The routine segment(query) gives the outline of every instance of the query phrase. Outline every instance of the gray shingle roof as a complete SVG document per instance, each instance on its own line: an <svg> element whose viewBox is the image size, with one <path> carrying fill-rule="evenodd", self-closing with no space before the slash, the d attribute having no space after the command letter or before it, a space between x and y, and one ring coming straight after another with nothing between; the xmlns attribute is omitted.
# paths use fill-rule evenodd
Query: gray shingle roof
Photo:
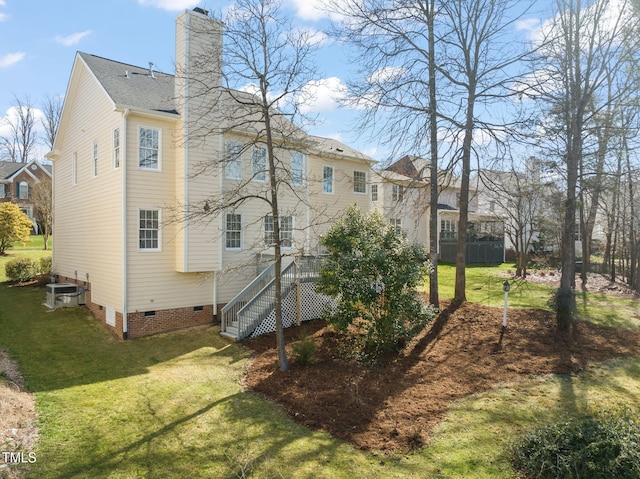
<svg viewBox="0 0 640 479"><path fill-rule="evenodd" d="M174 76L169 74L155 71L153 77L149 75L149 69L122 63L86 53L78 52L78 54L91 70L111 98L116 104L126 106L160 112L177 113L174 101Z"/></svg>
<svg viewBox="0 0 640 479"><path fill-rule="evenodd" d="M14 162L0 161L0 179L6 179L13 175L17 171L21 168L25 166L25 163Z"/></svg>

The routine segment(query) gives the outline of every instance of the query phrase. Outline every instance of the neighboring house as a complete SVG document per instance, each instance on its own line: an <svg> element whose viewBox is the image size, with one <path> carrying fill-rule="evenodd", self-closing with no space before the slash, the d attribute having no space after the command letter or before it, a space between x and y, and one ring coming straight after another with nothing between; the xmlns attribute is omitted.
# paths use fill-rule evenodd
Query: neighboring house
<svg viewBox="0 0 640 479"><path fill-rule="evenodd" d="M513 251L525 251L530 254L537 242L544 240L544 249L548 252L558 252L560 247L562 213L551 204L551 197L559 193L555 182L543 176L540 167L540 161L533 156L524 163L522 171L507 171L483 170L471 180L478 190L478 215L487 224L494 223L494 229L498 230L499 223L504 223L506 253L513 258ZM592 241L602 243L605 239L604 228L600 213L597 213ZM581 257L582 245L578 217L576 221L575 244L577 257Z"/></svg>
<svg viewBox="0 0 640 479"><path fill-rule="evenodd" d="M0 202L11 202L17 204L20 208L30 219L34 225L34 233L38 234L40 227L37 221L37 212L32 199L32 189L43 182L52 182L52 167L41 163L35 160L25 163L0 161Z"/></svg>
<svg viewBox="0 0 640 479"><path fill-rule="evenodd" d="M413 156L405 156L381 171L376 171L373 176L371 188L372 196L372 206L380 209L391 224L404 231L409 239L423 245L428 252L430 248L429 226L430 220L430 173L429 162L421 158ZM442 172L439 179L438 214L438 249L439 258L444 261L455 261L455 251L459 218L460 194L461 185L460 180L449 173ZM474 188L470 193L469 219L471 231L485 227L485 222L477 216L478 196ZM469 254L469 262L483 262L488 256Z"/></svg>
<svg viewBox="0 0 640 479"><path fill-rule="evenodd" d="M192 139L188 119L204 100L189 97L189 82L180 77L78 52L73 65L55 143L48 157L53 160L54 194L53 270L59 282L74 282L87 288L86 305L119 338L133 338L188 326L215 322L224 305L232 300L272 258L273 220L264 201L248 201L212 220L196 221L189 218L191 204L209 208L205 199L230 192L240 181L264 188L265 182L254 168L265 160L259 147L244 151L240 148L248 134L246 129L212 133L204 138ZM305 136L296 151L279 152L291 175L291 189L280 198L281 225L284 250L292 256L320 253L319 237L348 205L358 203L365 212L369 209L369 187L372 159L332 139ZM221 24L197 10L183 12L176 21L176 70L189 75L189 65L203 60L195 57L205 42L221 42ZM223 169L202 169L208 158L222 158L231 158ZM187 23L200 22L211 34L198 36L187 30ZM229 106L220 116L234 112L227 90L220 89Z"/></svg>

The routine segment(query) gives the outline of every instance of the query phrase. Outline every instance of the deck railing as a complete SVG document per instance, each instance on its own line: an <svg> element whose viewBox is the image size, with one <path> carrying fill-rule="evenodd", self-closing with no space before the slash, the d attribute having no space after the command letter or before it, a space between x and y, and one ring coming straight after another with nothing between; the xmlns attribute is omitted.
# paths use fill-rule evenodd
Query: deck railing
<svg viewBox="0 0 640 479"><path fill-rule="evenodd" d="M271 313L275 307L275 265L271 264L237 295L223 307L221 318L221 331L240 339L249 336ZM321 258L308 256L294 258L285 258L281 274L282 284L282 299L286 298L297 282L308 282L317 280Z"/></svg>

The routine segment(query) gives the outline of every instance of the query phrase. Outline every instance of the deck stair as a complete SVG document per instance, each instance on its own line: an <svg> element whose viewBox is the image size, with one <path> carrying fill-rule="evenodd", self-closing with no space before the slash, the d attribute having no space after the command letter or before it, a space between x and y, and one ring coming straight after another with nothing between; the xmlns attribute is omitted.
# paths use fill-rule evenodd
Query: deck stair
<svg viewBox="0 0 640 479"><path fill-rule="evenodd" d="M236 340L241 340L251 335L259 328L264 329L263 322L273 320L275 305L275 268L272 264L263 271L222 309L221 326L221 334ZM284 258L281 275L282 297L283 303L301 283L316 281L319 262L316 258L304 258Z"/></svg>

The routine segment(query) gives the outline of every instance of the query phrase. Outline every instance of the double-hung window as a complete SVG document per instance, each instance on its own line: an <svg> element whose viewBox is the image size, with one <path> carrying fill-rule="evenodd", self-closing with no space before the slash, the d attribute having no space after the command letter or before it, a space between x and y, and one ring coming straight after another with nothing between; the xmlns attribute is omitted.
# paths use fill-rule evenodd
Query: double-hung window
<svg viewBox="0 0 640 479"><path fill-rule="evenodd" d="M389 220L391 227L395 230L396 234L401 234L402 232L402 222L401 218L393 218Z"/></svg>
<svg viewBox="0 0 640 479"><path fill-rule="evenodd" d="M113 136L112 140L113 146L113 168L117 170L120 166L120 132L119 128L113 129Z"/></svg>
<svg viewBox="0 0 640 479"><path fill-rule="evenodd" d="M18 198L21 199L28 199L29 197L29 186L27 182L20 182L18 185Z"/></svg>
<svg viewBox="0 0 640 479"><path fill-rule="evenodd" d="M139 209L139 250L144 251L160 251L160 238L159 234L160 220L160 210L156 209Z"/></svg>
<svg viewBox="0 0 640 479"><path fill-rule="evenodd" d="M235 142L226 142L225 147L224 173L226 179L242 179L242 145Z"/></svg>
<svg viewBox="0 0 640 479"><path fill-rule="evenodd" d="M139 127L139 169L156 170L160 170L160 130L151 128Z"/></svg>
<svg viewBox="0 0 640 479"><path fill-rule="evenodd" d="M354 193L366 193L366 172L362 171L353 171L353 189Z"/></svg>
<svg viewBox="0 0 640 479"><path fill-rule="evenodd" d="M300 186L303 184L304 172L304 155L298 152L291 152L291 181L294 186Z"/></svg>
<svg viewBox="0 0 640 479"><path fill-rule="evenodd" d="M404 195L404 186L400 185L392 185L392 200L398 202L399 202L403 201Z"/></svg>
<svg viewBox="0 0 640 479"><path fill-rule="evenodd" d="M333 166L323 166L323 193L333 193L334 171Z"/></svg>
<svg viewBox="0 0 640 479"><path fill-rule="evenodd" d="M372 186L371 184L371 200L375 202L376 201L378 201L378 186L377 184L373 184Z"/></svg>
<svg viewBox="0 0 640 479"><path fill-rule="evenodd" d="M252 177L254 181L266 181L266 167L267 169L266 160L266 148L256 146L253 151L252 160Z"/></svg>
<svg viewBox="0 0 640 479"><path fill-rule="evenodd" d="M282 216L280 219L280 231L281 247L286 248L291 248L293 239L293 216ZM274 220L272 215L266 215L264 218L264 239L265 247L273 247L275 243L275 239Z"/></svg>
<svg viewBox="0 0 640 479"><path fill-rule="evenodd" d="M242 214L238 213L226 213L225 249L230 250L242 250Z"/></svg>

